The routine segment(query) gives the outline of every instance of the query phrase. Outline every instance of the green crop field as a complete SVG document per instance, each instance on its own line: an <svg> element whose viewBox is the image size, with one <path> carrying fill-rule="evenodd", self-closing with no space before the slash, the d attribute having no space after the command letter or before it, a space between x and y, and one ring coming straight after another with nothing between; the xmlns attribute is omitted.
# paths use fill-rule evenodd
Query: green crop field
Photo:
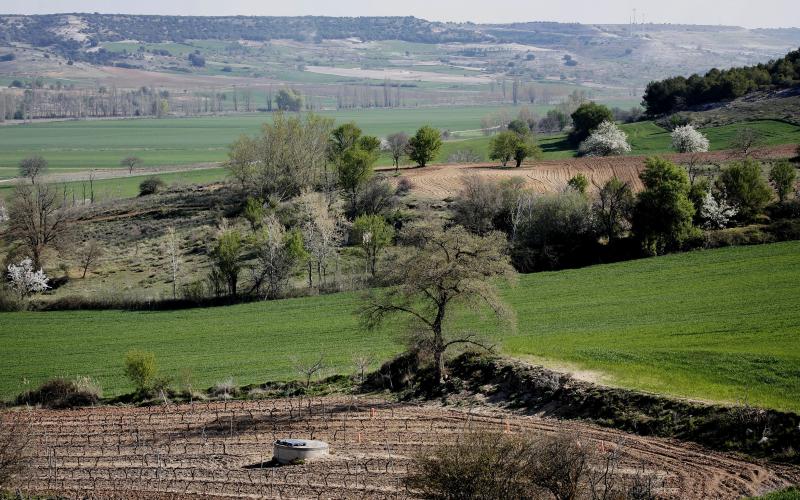
<svg viewBox="0 0 800 500"><path fill-rule="evenodd" d="M800 412L800 310L796 306L800 267L800 241L777 244L694 252L588 268L522 276L518 285L503 292L518 314L518 330L512 335L499 335L497 326L471 313L460 320L498 341L504 353L597 373L602 382L701 399L732 401L745 400L749 403ZM361 330L352 312L358 304L357 294L340 294L225 307L168 312L133 312L111 311L0 314L0 340L5 356L0 372L0 396L8 398L24 388L23 380L32 385L52 376L90 375L99 379L109 395L132 389L122 376L121 364L125 351L134 348L154 350L165 373L176 378L183 368L191 370L198 384L205 387L232 375L238 383L295 378L291 358L309 359L323 353L330 372L351 372L353 355L371 353L378 361L402 350L391 328L370 334Z"/></svg>
<svg viewBox="0 0 800 500"><path fill-rule="evenodd" d="M722 150L730 148L738 131L746 127L752 128L762 135L765 145L772 145L792 143L800 143L800 127L789 123L771 120L760 120L707 128L700 130L709 138L711 150ZM627 133L632 147L632 154L650 154L672 152L670 132L656 125L652 122L640 122L632 124L623 125L622 129Z"/></svg>
<svg viewBox="0 0 800 500"><path fill-rule="evenodd" d="M35 154L40 154L49 160L51 171L83 171L94 168L118 168L121 158L133 155L140 157L147 166L182 165L226 160L229 144L242 134L256 134L263 122L271 120L270 114L251 114L247 115L189 118L72 121L30 124L0 127L0 179L15 176L20 159ZM504 111L513 117L520 108L505 106L462 106L458 107L422 107L418 108L327 111L319 114L333 118L339 123L354 121L367 133L384 137L391 133L401 131L411 133L424 124L453 131L473 131L466 134L478 135L481 118L488 114ZM476 137L478 153L485 154L489 138ZM538 105L529 108L541 116L551 107ZM382 158L382 164L390 164L389 158ZM439 160L446 160L447 155L444 151Z"/></svg>
<svg viewBox="0 0 800 500"><path fill-rule="evenodd" d="M213 117L60 122L0 127L0 178L14 176L19 160L31 154L41 154L49 161L52 171L86 170L92 168L119 168L119 161L126 156L135 155L143 159L146 165L165 165L186 164L224 160L227 155L228 145L241 135L257 133L262 123L271 119L269 114ZM320 113L335 119L339 123L355 120L367 133L382 136L399 131L412 132L425 123L442 129L459 130L471 130L480 128L480 119L488 113L506 110L513 116L514 108L487 106L469 107L355 110Z"/></svg>
<svg viewBox="0 0 800 500"><path fill-rule="evenodd" d="M152 175L134 175L117 178L95 180L93 184L95 202L118 199L135 197L139 195L139 184ZM227 172L224 167L197 169L177 172L158 174L157 177L164 181L167 186L174 186L196 184L209 184L226 179ZM70 200L73 192L78 200L82 199L85 192L87 200L90 195L90 186L88 180L67 182L59 185L65 185ZM11 183L0 184L0 199L8 199L12 193L15 185Z"/></svg>

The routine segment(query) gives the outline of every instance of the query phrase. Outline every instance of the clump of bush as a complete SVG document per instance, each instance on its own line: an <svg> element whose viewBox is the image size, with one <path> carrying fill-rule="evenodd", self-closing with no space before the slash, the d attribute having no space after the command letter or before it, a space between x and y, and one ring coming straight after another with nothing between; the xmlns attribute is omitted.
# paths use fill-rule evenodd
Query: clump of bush
<svg viewBox="0 0 800 500"><path fill-rule="evenodd" d="M619 450L601 452L589 444L582 444L579 437L565 433L543 436L520 435L485 432L466 434L459 442L441 446L432 454L421 454L416 457L416 470L407 480L408 487L427 499L494 498L524 499L552 497L558 499L599 498L634 499L656 498L656 488L660 485L655 475L638 470L631 473L621 473Z"/></svg>
<svg viewBox="0 0 800 500"><path fill-rule="evenodd" d="M155 353L136 350L132 350L126 354L124 363L125 365L124 372L126 376L134 385L138 392L144 392L153 388L158 371L155 355Z"/></svg>
<svg viewBox="0 0 800 500"><path fill-rule="evenodd" d="M19 295L12 290L4 283L0 283L0 312L11 312L20 311L26 309L26 302L20 298Z"/></svg>
<svg viewBox="0 0 800 500"><path fill-rule="evenodd" d="M102 396L101 388L94 380L87 377L81 377L75 380L69 380L61 378L52 379L45 382L37 388L20 394L16 399L16 404L23 405L33 405L57 409L96 405Z"/></svg>
<svg viewBox="0 0 800 500"><path fill-rule="evenodd" d="M166 185L162 179L158 177L152 176L142 181L139 186L139 196L143 196L155 194L163 190Z"/></svg>
<svg viewBox="0 0 800 500"><path fill-rule="evenodd" d="M230 377L224 380L219 381L213 386L210 392L212 396L218 397L224 399L229 399L238 395L239 389L232 377Z"/></svg>

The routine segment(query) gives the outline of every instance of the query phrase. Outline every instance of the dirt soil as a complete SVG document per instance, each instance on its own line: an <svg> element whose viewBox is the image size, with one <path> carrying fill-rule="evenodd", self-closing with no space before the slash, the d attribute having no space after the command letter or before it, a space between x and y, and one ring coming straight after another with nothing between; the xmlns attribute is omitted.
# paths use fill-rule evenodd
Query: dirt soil
<svg viewBox="0 0 800 500"><path fill-rule="evenodd" d="M754 462L732 455L710 451L702 447L672 440L636 436L591 425L518 414L466 400L463 407L394 403L372 398L326 397L314 398L202 403L144 408L104 407L66 411L36 410L22 412L32 422L31 469L12 486L27 494L54 494L68 498L184 498L196 497L297 498L385 498L410 497L402 481L413 465L410 458L420 450L432 450L437 443L450 442L469 430L486 429L512 433L568 431L583 445L595 446L601 454L622 447L622 470L644 469L664 480L660 492L667 498L736 498L777 489L800 481L800 467ZM269 466L274 440L289 437L326 440L331 446L331 456L323 461L280 467ZM18 413L4 412L0 420Z"/></svg>
<svg viewBox="0 0 800 500"><path fill-rule="evenodd" d="M558 191L564 188L570 178L579 173L584 174L589 180L591 189L596 190L614 176L630 184L635 192L644 188L638 176L643 169L647 156L625 156L621 157L588 157L551 160L541 160L531 164L523 164L521 168L507 167L499 167L496 163L431 165L424 168L403 170L403 176L409 179L413 184L412 192L420 196L438 199L443 199L456 196L462 188L464 178L468 176L478 176L493 180L521 177L525 180L526 187L540 193ZM795 155L797 145L781 145L761 149L753 155L763 159L770 158L789 158ZM720 151L695 155L698 162L712 163L729 161L734 158L730 151ZM690 155L667 154L662 156L676 162L687 162Z"/></svg>

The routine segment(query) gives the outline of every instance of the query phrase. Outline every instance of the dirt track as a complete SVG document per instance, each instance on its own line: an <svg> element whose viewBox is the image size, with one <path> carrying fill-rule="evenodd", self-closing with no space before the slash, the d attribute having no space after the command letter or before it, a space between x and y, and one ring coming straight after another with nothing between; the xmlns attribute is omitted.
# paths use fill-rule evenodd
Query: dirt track
<svg viewBox="0 0 800 500"><path fill-rule="evenodd" d="M643 188L638 175L643 168L647 156L626 156L622 157L588 157L538 161L534 164L523 164L521 168L507 167L498 167L496 163L431 165L422 169L405 169L403 175L414 184L412 191L420 196L441 199L457 195L462 187L464 178L468 176L478 176L495 180L514 177L522 177L526 182L526 187L537 192L553 192L563 189L570 178L579 173L586 175L593 189L597 189L614 176L630 184L635 192ZM756 153L759 158L786 158L794 156L796 151L796 145L783 145L761 149ZM699 161L711 163L727 161L733 158L728 150L697 155ZM677 162L688 161L688 155L671 154L662 156Z"/></svg>
<svg viewBox="0 0 800 500"><path fill-rule="evenodd" d="M585 424L524 416L482 406L474 409L390 403L373 399L335 398L291 399L135 408L109 407L71 411L35 411L30 414L34 434L32 469L14 485L26 493L55 493L69 497L136 498L239 497L262 498L401 498L409 496L402 482L412 464L409 458L419 449L455 438L470 429L489 429L514 433L525 431L544 433L567 430L582 442L605 452L622 447L622 468L632 470L642 467L663 479L662 494L669 498L732 498L765 492L800 481L800 468L749 462L731 455L712 452L698 446L663 439L638 437ZM288 437L323 439L331 444L332 456L325 461L282 467L261 466L270 459L274 439Z"/></svg>

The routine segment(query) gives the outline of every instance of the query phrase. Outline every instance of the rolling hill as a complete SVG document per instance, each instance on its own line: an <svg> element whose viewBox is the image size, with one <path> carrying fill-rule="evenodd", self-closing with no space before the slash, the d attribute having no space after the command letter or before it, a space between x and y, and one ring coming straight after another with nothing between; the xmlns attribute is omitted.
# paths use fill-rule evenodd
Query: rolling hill
<svg viewBox="0 0 800 500"><path fill-rule="evenodd" d="M604 383L706 400L736 401L792 411L800 411L800 338L795 327L800 321L795 294L800 273L800 242L700 251L575 270L523 275L518 286L502 292L517 313L517 333L502 332L472 312L461 320L499 343L503 353L578 371ZM162 312L89 311L0 314L0 339L6 358L0 370L0 393L5 399L49 377L87 375L97 378L109 396L132 389L121 373L124 353L133 348L155 351L165 374L175 378L187 369L197 385L207 386L232 376L239 384L297 378L292 361L324 355L329 373L351 373L353 355L372 355L376 364L403 350L395 326L371 334L361 330L353 313L358 303L358 294L348 293L215 308Z"/></svg>

